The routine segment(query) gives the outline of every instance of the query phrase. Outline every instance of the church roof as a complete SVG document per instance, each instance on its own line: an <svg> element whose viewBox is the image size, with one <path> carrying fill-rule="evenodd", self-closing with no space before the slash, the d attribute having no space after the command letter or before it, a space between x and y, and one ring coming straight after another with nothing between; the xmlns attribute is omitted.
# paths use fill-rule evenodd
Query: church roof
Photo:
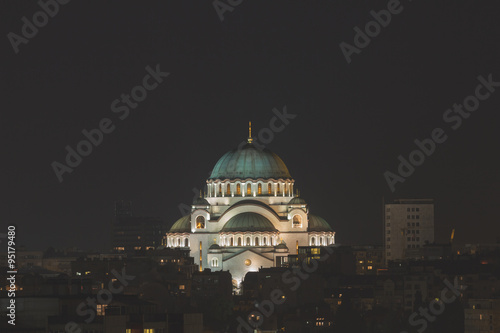
<svg viewBox="0 0 500 333"><path fill-rule="evenodd" d="M182 233L191 232L191 215L186 215L176 221L172 226L169 232L170 233Z"/></svg>
<svg viewBox="0 0 500 333"><path fill-rule="evenodd" d="M209 179L234 179L238 178L242 179L249 178L255 179L259 178L290 179L292 178L286 166L279 156L267 149L258 149L254 144L249 142L240 148L233 149L222 156L218 161L213 169Z"/></svg>
<svg viewBox="0 0 500 333"><path fill-rule="evenodd" d="M258 213L246 212L237 215L228 220L220 232L243 232L252 231L273 232L277 232L277 230L274 226L268 219Z"/></svg>
<svg viewBox="0 0 500 333"><path fill-rule="evenodd" d="M316 215L309 214L309 219L308 230L309 232L314 231L326 231L330 232L333 231L330 225L322 218Z"/></svg>
<svg viewBox="0 0 500 333"><path fill-rule="evenodd" d="M288 205L299 204L305 205L306 203L306 202L303 198L297 197L292 198L289 202Z"/></svg>

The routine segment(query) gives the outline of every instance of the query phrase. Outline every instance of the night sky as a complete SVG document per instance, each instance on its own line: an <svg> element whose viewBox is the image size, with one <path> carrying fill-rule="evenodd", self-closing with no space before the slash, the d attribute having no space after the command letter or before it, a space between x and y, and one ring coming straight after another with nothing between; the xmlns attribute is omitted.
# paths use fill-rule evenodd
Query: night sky
<svg viewBox="0 0 500 333"><path fill-rule="evenodd" d="M500 87L454 131L442 118L445 111L474 93L480 75L500 82L500 6L497 1L461 1L401 0L402 11L348 63L338 45L342 42L353 44L356 25L364 30L365 24L374 19L369 12L387 8L388 1L243 1L220 19L211 1L72 1L59 7L59 12L26 43L20 45L16 55L7 35L10 31L21 36L22 16L31 19L40 8L36 1L1 1L2 60L2 109L0 123L2 136L1 209L1 232L6 232L8 223L18 225L17 241L31 250L77 246L83 249L108 250L114 200L132 200L135 215L160 216L170 224L182 216L178 204L191 204L194 188L201 188L217 160L247 137L248 121L252 120L254 133L269 126L275 108L297 116L267 146L284 160L312 213L324 217L336 232L337 244L382 244L381 198L434 198L436 202L436 241L446 242L454 226L456 243L496 242L500 235L498 202L500 181L499 132ZM416 148L413 140L429 138L434 128L442 128L448 138L392 193L384 177L384 171L397 172L399 155L406 157ZM65 163L67 145L74 147L84 138L81 130L97 128L102 118L109 118L115 127L88 156L59 182L50 163ZM111 109L112 102L141 84L149 66L154 69L158 64L161 71L170 73L123 121Z"/></svg>

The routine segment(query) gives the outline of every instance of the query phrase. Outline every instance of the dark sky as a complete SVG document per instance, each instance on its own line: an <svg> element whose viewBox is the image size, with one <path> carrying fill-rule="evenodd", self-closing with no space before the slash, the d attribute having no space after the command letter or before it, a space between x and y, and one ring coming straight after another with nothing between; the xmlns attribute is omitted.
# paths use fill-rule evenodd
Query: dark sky
<svg viewBox="0 0 500 333"><path fill-rule="evenodd" d="M36 1L1 1L2 60L2 109L0 121L2 138L1 207L2 233L10 222L18 226L18 242L32 249L77 246L84 249L107 249L114 200L132 200L136 215L160 216L171 224L181 216L178 205L192 202L192 188L201 188L217 159L247 137L247 121L252 120L255 132L269 126L274 108L298 115L268 146L285 161L311 211L327 219L337 233L338 244L381 243L381 198L434 198L436 202L436 240L446 241L455 226L457 243L495 242L500 235L498 202L500 181L499 132L500 87L455 131L442 118L446 110L475 92L479 74L500 82L500 34L498 1L422 0L402 0L403 9L348 65L338 45L342 42L353 43L355 25L362 28L371 20L370 11L387 8L388 1L244 1L220 20L210 1L75 1L60 6L59 12L15 53L6 35L10 32L21 34L22 17L31 18L40 8ZM404 183L398 183L392 194L383 176L385 171L397 172L398 154L407 157L416 147L413 140L428 138L433 128L443 128L448 137ZM96 128L103 117L111 119L116 128L60 183L50 165L54 160L64 163L66 144L74 148L83 137L82 130ZM171 74L122 120L110 108L111 102L141 83L149 65Z"/></svg>

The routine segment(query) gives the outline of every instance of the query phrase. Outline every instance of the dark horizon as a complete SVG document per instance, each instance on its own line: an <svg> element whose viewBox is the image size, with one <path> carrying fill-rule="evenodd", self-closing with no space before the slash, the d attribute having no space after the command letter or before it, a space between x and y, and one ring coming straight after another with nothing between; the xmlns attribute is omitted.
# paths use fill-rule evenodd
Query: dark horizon
<svg viewBox="0 0 500 333"><path fill-rule="evenodd" d="M107 3L74 1L60 6L58 13L16 52L7 37L3 38L3 98L6 102L1 122L4 162L1 234L12 224L17 225L17 241L29 249L44 250L48 247L108 250L114 200L131 200L136 216L159 216L171 225L180 217L179 204L191 204L194 188L201 189L218 158L247 138L249 120L256 135L276 116L274 109L296 115L266 146L283 159L312 212L326 219L335 230L337 244L382 244L382 198L432 198L435 202L436 243L447 242L454 227L456 244L498 242L500 230L493 222L500 218L496 204L498 198L500 158L498 153L500 89L492 92L460 125L444 118L447 110L474 94L482 76L500 82L500 27L496 24L500 7L492 2L447 1L443 3L401 1L403 11L393 15L390 23L347 63L339 45L343 42L354 44L355 27L362 27L373 18L369 11L386 9L388 1L363 2L359 4L333 3L244 2L220 19L211 2L203 4L125 3L113 1ZM115 127L89 155L59 182L51 163L64 162L68 145L74 149L85 137L81 131L96 129L103 118L109 118ZM417 147L414 141L430 138L435 128L442 128L447 137L392 193L383 175L387 171L397 173L399 154L407 159ZM20 34L24 16L30 19L40 8L37 2L5 1L0 5L5 18L0 24L5 36L10 32ZM130 93L156 67L170 75L147 81L151 85L158 83L127 115L120 95Z"/></svg>

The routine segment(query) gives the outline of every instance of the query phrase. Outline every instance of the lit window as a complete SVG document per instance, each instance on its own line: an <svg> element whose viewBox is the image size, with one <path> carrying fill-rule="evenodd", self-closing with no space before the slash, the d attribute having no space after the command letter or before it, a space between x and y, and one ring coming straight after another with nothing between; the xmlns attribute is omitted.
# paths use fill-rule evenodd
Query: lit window
<svg viewBox="0 0 500 333"><path fill-rule="evenodd" d="M268 183L268 195L271 195L272 193L272 187L271 183Z"/></svg>
<svg viewBox="0 0 500 333"><path fill-rule="evenodd" d="M211 262L211 266L214 267L218 267L218 258L212 258Z"/></svg>
<svg viewBox="0 0 500 333"><path fill-rule="evenodd" d="M226 194L229 195L231 194L230 188L230 184L228 183L226 187Z"/></svg>
<svg viewBox="0 0 500 333"><path fill-rule="evenodd" d="M247 184L247 195L251 195L251 184Z"/></svg>
<svg viewBox="0 0 500 333"><path fill-rule="evenodd" d="M196 219L196 228L199 229L204 229L205 227L205 218L202 216L198 216Z"/></svg>
<svg viewBox="0 0 500 333"><path fill-rule="evenodd" d="M258 195L262 195L262 184L259 183L258 186Z"/></svg>
<svg viewBox="0 0 500 333"><path fill-rule="evenodd" d="M185 285L179 285L179 290L185 290Z"/></svg>
<svg viewBox="0 0 500 333"><path fill-rule="evenodd" d="M251 241L250 237L247 237L246 240L246 245L249 246L251 245Z"/></svg>
<svg viewBox="0 0 500 333"><path fill-rule="evenodd" d="M259 238L257 238L259 237L255 238L255 246L259 246Z"/></svg>
<svg viewBox="0 0 500 333"><path fill-rule="evenodd" d="M280 195L280 185L278 182L277 187L277 194Z"/></svg>
<svg viewBox="0 0 500 333"><path fill-rule="evenodd" d="M218 185L219 191L219 196L222 196L222 185Z"/></svg>
<svg viewBox="0 0 500 333"><path fill-rule="evenodd" d="M297 215L293 216L293 218L292 227L296 228L297 227L301 227L302 223L301 222L301 217L298 215Z"/></svg>
<svg viewBox="0 0 500 333"><path fill-rule="evenodd" d="M239 183L238 183L236 187L236 189L237 195L241 195L241 187Z"/></svg>
<svg viewBox="0 0 500 333"><path fill-rule="evenodd" d="M242 246L242 241L241 237L238 237L238 246Z"/></svg>
<svg viewBox="0 0 500 333"><path fill-rule="evenodd" d="M234 246L233 238L231 236L230 241L230 246Z"/></svg>

